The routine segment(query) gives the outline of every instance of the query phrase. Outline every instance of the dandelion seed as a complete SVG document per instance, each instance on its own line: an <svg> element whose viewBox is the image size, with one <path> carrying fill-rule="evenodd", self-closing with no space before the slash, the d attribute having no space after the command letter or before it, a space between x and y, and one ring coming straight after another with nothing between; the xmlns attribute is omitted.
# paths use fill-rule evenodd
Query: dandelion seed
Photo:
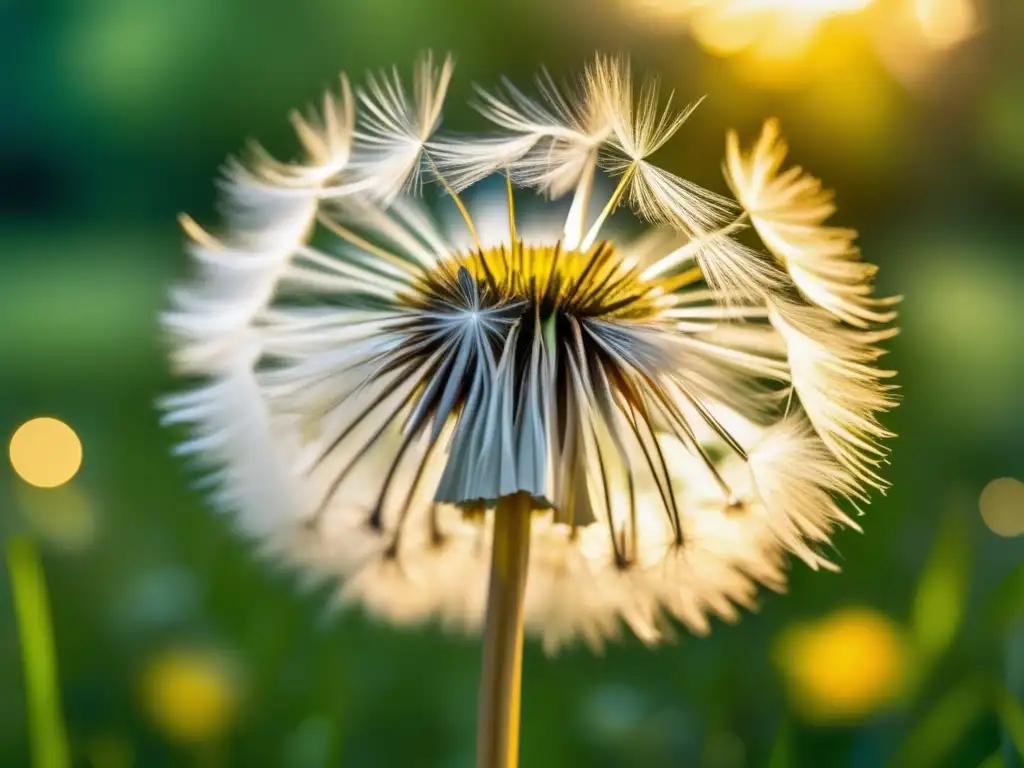
<svg viewBox="0 0 1024 768"><path fill-rule="evenodd" d="M749 154L742 153L736 132L728 133L725 168L727 179L765 245L788 271L793 281L808 301L819 306L846 323L860 328L892 322L897 315L890 307L899 301L899 297L879 299L872 297L872 282L878 267L862 261L854 242L858 234L853 230L822 225L835 211L833 194L822 187L821 182L797 167L779 173L788 150L781 138L777 121L769 120Z"/></svg>
<svg viewBox="0 0 1024 768"><path fill-rule="evenodd" d="M187 426L192 436L177 449L209 472L214 499L266 553L297 567L307 578L340 582L338 598L402 623L435 618L470 631L484 625L485 669L481 691L480 766L515 763L519 660L524 627L552 651L579 638L598 649L625 624L647 644L672 636L672 618L698 634L754 605L758 585L783 589L788 551L815 568L832 566L823 553L836 526L854 526L842 505L867 502L867 486L883 487L884 430L876 416L893 404L885 373L874 367L891 313L872 310L868 269L817 268L836 256L813 231L796 238L780 222L815 228L826 206L794 172L775 179L778 154L771 134L748 159L731 145L727 175L747 211L652 164L650 156L680 130L693 108L673 112L650 82L636 89L626 63L599 57L574 89L561 90L545 75L537 102L508 84L501 95L480 90L479 108L500 130L490 137L435 135L452 64L420 63L411 97L395 77L371 77L365 87L325 98L323 110L294 120L306 158L285 164L257 152L228 168L226 231L214 237L185 219L197 274L173 292L165 323L177 367L204 382L162 401L166 423ZM572 198L560 240L517 211L514 189L525 186ZM496 218L460 193L492 172L505 175L508 213ZM434 180L454 205L468 236L447 232L413 196ZM657 226L635 241L609 240L606 219L623 200ZM748 218L778 262L733 240ZM595 200L601 172L616 182L610 197Z"/></svg>

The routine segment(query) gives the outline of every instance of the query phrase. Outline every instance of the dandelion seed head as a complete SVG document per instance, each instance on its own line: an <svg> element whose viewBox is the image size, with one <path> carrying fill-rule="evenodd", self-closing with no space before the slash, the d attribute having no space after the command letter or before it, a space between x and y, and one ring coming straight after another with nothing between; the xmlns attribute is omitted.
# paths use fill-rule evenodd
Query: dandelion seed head
<svg viewBox="0 0 1024 768"><path fill-rule="evenodd" d="M788 552L815 568L834 568L825 555L836 527L856 527L845 510L884 486L885 431L876 416L894 404L886 372L875 367L892 313L870 295L874 268L859 266L850 233L823 225L835 207L802 172L784 172L777 128L771 123L748 155L730 135L725 170L737 204L653 165L651 156L683 128L694 107L676 110L650 81L637 86L626 61L600 57L566 90L545 74L537 101L508 83L499 91L479 90L477 106L500 130L483 138L438 133L452 62L423 59L409 93L398 74L376 75L325 97L321 108L292 118L305 156L283 163L257 149L227 168L224 184L226 225L215 235L184 219L195 274L173 290L164 322L176 367L202 383L163 399L164 421L190 432L177 451L197 466L214 504L229 512L266 555L296 567L307 581L337 584L337 599L397 622L439 621L472 632L482 619L498 501L516 495L529 499L531 549L525 599L525 623L550 652L579 639L598 650L626 626L647 644L673 637L673 620L700 634L756 605L757 588L784 589ZM552 228L550 214L522 215L515 203L521 186L571 200L563 221ZM607 219L624 202L651 226L636 240L614 236ZM493 173L504 176L507 193L500 205L468 188ZM463 231L440 225L426 199L436 189ZM764 242L763 252L735 242L747 220Z"/></svg>

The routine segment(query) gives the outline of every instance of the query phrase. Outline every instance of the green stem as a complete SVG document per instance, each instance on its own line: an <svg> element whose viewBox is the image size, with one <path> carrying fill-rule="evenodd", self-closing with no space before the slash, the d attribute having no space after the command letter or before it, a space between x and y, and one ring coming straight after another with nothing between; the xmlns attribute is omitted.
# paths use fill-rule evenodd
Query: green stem
<svg viewBox="0 0 1024 768"><path fill-rule="evenodd" d="M514 768L518 763L518 755L524 615L523 611L530 541L531 499L527 493L518 493L499 500L495 511L490 580L483 646L483 659L478 708L477 768Z"/></svg>
<svg viewBox="0 0 1024 768"><path fill-rule="evenodd" d="M6 553L21 644L34 768L68 768L70 763L66 733L61 712L57 670L48 596L40 558L33 542L26 536L15 536L7 542Z"/></svg>

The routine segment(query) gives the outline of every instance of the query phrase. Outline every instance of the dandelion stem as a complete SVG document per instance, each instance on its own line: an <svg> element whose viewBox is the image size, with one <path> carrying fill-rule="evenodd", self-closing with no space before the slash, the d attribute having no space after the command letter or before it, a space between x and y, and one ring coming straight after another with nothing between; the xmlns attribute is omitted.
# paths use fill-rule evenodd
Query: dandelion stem
<svg viewBox="0 0 1024 768"><path fill-rule="evenodd" d="M479 692L478 715L477 768L514 768L518 762L518 750L523 637L523 611L530 538L531 499L529 494L520 492L500 499L495 510L494 537L483 651L482 675Z"/></svg>
<svg viewBox="0 0 1024 768"><path fill-rule="evenodd" d="M28 537L18 536L8 540L6 549L7 561L21 641L27 703L32 744L33 761L35 768L68 768L70 762L58 691L57 672L48 597L42 568L36 547Z"/></svg>

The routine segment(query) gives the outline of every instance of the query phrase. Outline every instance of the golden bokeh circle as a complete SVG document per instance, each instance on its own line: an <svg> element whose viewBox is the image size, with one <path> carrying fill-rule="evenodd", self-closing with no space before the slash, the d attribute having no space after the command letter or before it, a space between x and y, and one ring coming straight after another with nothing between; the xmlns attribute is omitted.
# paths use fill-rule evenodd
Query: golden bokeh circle
<svg viewBox="0 0 1024 768"><path fill-rule="evenodd" d="M53 488L68 482L79 470L82 460L82 444L74 430L64 422L50 417L38 417L23 423L11 437L9 448L10 462L16 473L27 483L42 488Z"/></svg>
<svg viewBox="0 0 1024 768"><path fill-rule="evenodd" d="M155 725L169 738L177 742L190 744L209 743L221 738L229 729L234 721L240 702L240 692L236 673L229 659L213 652L195 648L180 647L162 650L151 658L141 672L140 685L143 705Z"/></svg>
<svg viewBox="0 0 1024 768"><path fill-rule="evenodd" d="M1000 536L1011 537L1024 533L1024 483L1013 478L1005 477L993 480L986 485L981 494L979 501L980 512L984 522L990 530Z"/></svg>
<svg viewBox="0 0 1024 768"><path fill-rule="evenodd" d="M789 627L780 637L776 651L794 706L808 721L823 724L835 722L854 722L893 703L903 692L908 659L905 641L897 624L884 614L869 608L849 606L815 621Z"/></svg>

